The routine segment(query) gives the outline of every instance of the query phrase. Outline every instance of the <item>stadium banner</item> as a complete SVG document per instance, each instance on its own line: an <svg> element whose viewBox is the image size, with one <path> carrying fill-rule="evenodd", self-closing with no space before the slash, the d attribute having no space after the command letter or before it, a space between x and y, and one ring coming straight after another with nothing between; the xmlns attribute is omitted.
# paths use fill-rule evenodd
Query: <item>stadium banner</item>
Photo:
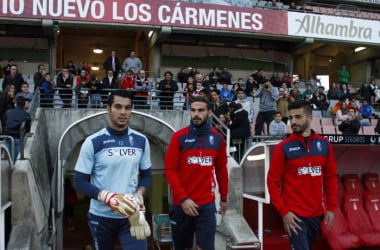
<svg viewBox="0 0 380 250"><path fill-rule="evenodd" d="M159 0L150 1L138 0L30 0L0 0L0 17L6 17L28 19L43 19L64 20L77 22L117 23L121 24L166 26L196 29L218 30L238 32L259 33L263 33L279 35L287 35L287 12L283 11L267 9L237 7L225 5L221 5Z"/></svg>
<svg viewBox="0 0 380 250"><path fill-rule="evenodd" d="M289 12L288 19L288 31L290 36L297 36L342 41L351 41L375 44L380 43L380 28L379 21L375 21L363 19L328 15L322 15L307 13L293 12Z"/></svg>
<svg viewBox="0 0 380 250"><path fill-rule="evenodd" d="M376 144L376 145L380 144L380 135L343 135L332 134L328 135L322 135L332 144Z"/></svg>

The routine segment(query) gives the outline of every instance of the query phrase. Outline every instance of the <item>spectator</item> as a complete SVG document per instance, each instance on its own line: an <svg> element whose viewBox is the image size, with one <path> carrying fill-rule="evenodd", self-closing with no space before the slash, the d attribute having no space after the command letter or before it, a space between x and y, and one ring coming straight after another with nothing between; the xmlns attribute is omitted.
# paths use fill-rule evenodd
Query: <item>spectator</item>
<svg viewBox="0 0 380 250"><path fill-rule="evenodd" d="M276 0L271 0L271 2L268 2L266 6L268 8L275 9L279 9L281 8L278 4ZM273 86L273 83L272 84Z"/></svg>
<svg viewBox="0 0 380 250"><path fill-rule="evenodd" d="M212 69L212 73L211 71L208 76L209 76L210 85L213 85L214 87L218 87L217 86L221 81L221 75L219 67L213 67ZM206 86L205 86L206 88L208 87Z"/></svg>
<svg viewBox="0 0 380 250"><path fill-rule="evenodd" d="M188 76L190 76L194 78L194 80L197 80L195 76L200 73L197 69L196 67L190 67L189 69Z"/></svg>
<svg viewBox="0 0 380 250"><path fill-rule="evenodd" d="M273 71L272 76L270 79L272 86L277 87L277 88L281 87L282 81L281 83L281 78L279 76L277 71Z"/></svg>
<svg viewBox="0 0 380 250"><path fill-rule="evenodd" d="M366 102L371 103L371 90L367 83L363 83L360 89L359 89L357 94L359 94L362 99L368 101Z"/></svg>
<svg viewBox="0 0 380 250"><path fill-rule="evenodd" d="M177 78L178 82L183 83L181 84L186 83L188 75L188 73L186 71L186 67L182 67L179 72L178 71Z"/></svg>
<svg viewBox="0 0 380 250"><path fill-rule="evenodd" d="M227 67L223 67L223 68L220 74L220 82L223 83L227 83L229 86L232 82L231 81L232 75L228 70L228 68Z"/></svg>
<svg viewBox="0 0 380 250"><path fill-rule="evenodd" d="M29 84L27 82L23 82L21 85L21 92L19 92L16 96L16 97L19 96L23 96L26 100L27 102L31 102L33 98L33 93L29 92Z"/></svg>
<svg viewBox="0 0 380 250"><path fill-rule="evenodd" d="M90 76L90 80L87 84L87 85L89 89L90 100L90 104L91 108L101 108L102 106L100 90L101 92L101 84L98 80L95 74L91 74Z"/></svg>
<svg viewBox="0 0 380 250"><path fill-rule="evenodd" d="M255 131L255 135L261 135L263 131L264 123L266 123L269 131L269 126L270 122L274 119L274 113L276 112L277 104L277 100L279 96L278 89L272 86L270 81L268 80L266 83L257 90L254 96L256 97L260 97L259 111L257 117L256 116Z"/></svg>
<svg viewBox="0 0 380 250"><path fill-rule="evenodd" d="M343 101L336 104L337 108L338 107L336 111L335 123L337 126L341 124L343 121L347 120L349 111L347 107L347 104Z"/></svg>
<svg viewBox="0 0 380 250"><path fill-rule="evenodd" d="M44 80L44 76L46 73L46 69L44 64L39 64L38 67L38 71L33 75L34 87L34 92L36 92L36 89L41 87Z"/></svg>
<svg viewBox="0 0 380 250"><path fill-rule="evenodd" d="M63 68L61 72L57 75L57 85L60 89L59 92L61 99L63 103L63 108L71 108L73 91L72 93L74 77L69 71L67 68Z"/></svg>
<svg viewBox="0 0 380 250"><path fill-rule="evenodd" d="M183 96L185 97L184 105L183 106L183 110L188 110L188 107L190 107L190 103L193 101L194 97L194 81L193 77L189 76L188 75L186 82L186 86L185 84Z"/></svg>
<svg viewBox="0 0 380 250"><path fill-rule="evenodd" d="M284 73L284 74L281 80L282 83L286 83L286 88L288 89L292 88L292 80L291 76L290 76L288 71L287 71L285 72Z"/></svg>
<svg viewBox="0 0 380 250"><path fill-rule="evenodd" d="M274 119L269 125L269 135L274 136L285 136L287 128L286 129L286 124L282 121L282 117L280 112L278 111L276 111L274 115Z"/></svg>
<svg viewBox="0 0 380 250"><path fill-rule="evenodd" d="M10 58L12 59L8 59L8 62L6 66L2 68L2 70L4 78L7 76L9 76L11 72L11 67L14 63L14 59Z"/></svg>
<svg viewBox="0 0 380 250"><path fill-rule="evenodd" d="M105 60L103 64L103 67L107 73L110 68L113 72L114 77L117 77L121 69L120 61L119 60L117 56L116 57L116 53L113 49L113 51L111 51L111 55Z"/></svg>
<svg viewBox="0 0 380 250"><path fill-rule="evenodd" d="M27 102L25 98L19 95L16 99L16 108L9 109L5 112L4 119L3 134L13 137L15 145L15 151L13 155L13 161L14 163L20 150L20 129L23 122L25 122L25 133L28 133L30 131L31 123L31 117L29 113L25 110L26 102ZM11 151L11 144L7 142L7 147L10 153Z"/></svg>
<svg viewBox="0 0 380 250"><path fill-rule="evenodd" d="M360 108L357 102L356 98L351 98L348 104L347 103L347 107L348 109L352 107L355 108L356 112L359 112L360 114Z"/></svg>
<svg viewBox="0 0 380 250"><path fill-rule="evenodd" d="M341 84L333 82L330 89L329 88L328 93L327 95L330 101L331 100L340 100L342 96L342 94L340 86L339 85Z"/></svg>
<svg viewBox="0 0 380 250"><path fill-rule="evenodd" d="M159 83L157 90L159 90L159 105L161 110L173 110L174 103L173 102L175 92L179 91L178 90L178 87L177 82L173 79L173 75L171 71L167 71L164 73L165 79L161 80Z"/></svg>
<svg viewBox="0 0 380 250"><path fill-rule="evenodd" d="M303 98L303 96L299 89L299 84L298 82L294 82L293 87L290 91L290 94L289 95L291 99L291 101L300 100L304 99Z"/></svg>
<svg viewBox="0 0 380 250"><path fill-rule="evenodd" d="M343 121L338 127L339 131L341 131L343 135L357 135L361 127L361 124L357 116L356 115L356 111L355 107L350 107L349 110L346 120Z"/></svg>
<svg viewBox="0 0 380 250"><path fill-rule="evenodd" d="M10 74L9 74L5 77L3 81L2 86L3 91L5 90L6 86L10 85L14 85L15 90L15 94L19 93L21 90L20 88L22 83L25 82L24 78L23 78L21 73L18 72L18 68L17 65L13 64L12 64L10 68Z"/></svg>
<svg viewBox="0 0 380 250"><path fill-rule="evenodd" d="M260 68L251 75L257 83L260 87L260 85L265 83L266 81L265 77L264 76L264 71Z"/></svg>
<svg viewBox="0 0 380 250"><path fill-rule="evenodd" d="M108 101L108 96L112 93L110 92L119 88L117 78L114 74L113 70L112 69L108 69L107 74L103 79L101 83L101 87L102 91L101 91L103 106L106 106Z"/></svg>
<svg viewBox="0 0 380 250"><path fill-rule="evenodd" d="M241 157L245 150L245 142L249 137L251 132L250 125L249 116L248 112L244 109L240 103L231 102L229 105L230 115L230 122L229 126L231 139L232 144L237 146L237 154L235 154L235 160L240 163Z"/></svg>
<svg viewBox="0 0 380 250"><path fill-rule="evenodd" d="M253 97L255 92L258 88L259 87L257 83L252 76L249 76L247 80L245 86L246 84L245 93L247 97L252 97L252 101L253 101ZM239 80L243 80L243 78L239 78Z"/></svg>
<svg viewBox="0 0 380 250"><path fill-rule="evenodd" d="M292 1L289 6L289 10L291 11L295 11L298 10L298 7L294 1Z"/></svg>
<svg viewBox="0 0 380 250"><path fill-rule="evenodd" d="M342 63L340 71L339 69L338 72L338 79L340 84L344 85L348 85L350 77L350 73L349 72L346 68L346 66L347 65L343 64Z"/></svg>
<svg viewBox="0 0 380 250"><path fill-rule="evenodd" d="M346 84L341 84L341 91L342 95L341 98L350 100L351 98L352 100L352 95Z"/></svg>
<svg viewBox="0 0 380 250"><path fill-rule="evenodd" d="M80 84L82 81L86 81L86 82L90 81L90 76L86 70L85 69L81 69L80 71L80 75L77 77L76 78L76 85Z"/></svg>
<svg viewBox="0 0 380 250"><path fill-rule="evenodd" d="M235 101L237 98L237 91L240 87L240 86L239 82L237 82L233 84L231 90L232 97L232 101Z"/></svg>
<svg viewBox="0 0 380 250"><path fill-rule="evenodd" d="M286 93L284 88L279 88L279 97L277 100L277 108L276 110L280 112L282 119L282 121L286 124L287 124L288 118L288 106L291 100L289 95L287 94Z"/></svg>
<svg viewBox="0 0 380 250"><path fill-rule="evenodd" d="M40 100L41 104L41 107L53 108L54 96L54 90L55 86L54 82L51 78L51 74L46 72L44 80L42 83L42 85L40 91L41 96Z"/></svg>
<svg viewBox="0 0 380 250"><path fill-rule="evenodd" d="M220 97L220 91L217 89L215 89L211 91L211 109L214 114L218 117L221 115L226 115L228 111L228 106L227 102Z"/></svg>
<svg viewBox="0 0 380 250"><path fill-rule="evenodd" d="M89 99L89 93L88 82L84 80L80 83L81 84L76 85L75 90L78 102L78 108L87 108Z"/></svg>
<svg viewBox="0 0 380 250"><path fill-rule="evenodd" d="M314 110L326 111L329 107L329 103L328 103L324 94L322 95L320 91L319 92L318 90L314 92L313 96L310 101L312 106Z"/></svg>
<svg viewBox="0 0 380 250"><path fill-rule="evenodd" d="M131 69L127 71L121 81L121 85L120 88L123 89L130 91L132 91L134 90L135 80L134 76L134 71Z"/></svg>
<svg viewBox="0 0 380 250"><path fill-rule="evenodd" d="M220 90L220 98L225 101L227 102L231 102L233 98L233 96L232 92L229 88L227 83L225 82Z"/></svg>
<svg viewBox="0 0 380 250"><path fill-rule="evenodd" d="M248 116L250 123L252 123L254 116L254 109L253 102L248 99L245 95L245 91L243 89L239 88L237 91L237 98L234 102L238 104L241 104L244 110L246 110L248 114Z"/></svg>
<svg viewBox="0 0 380 250"><path fill-rule="evenodd" d="M152 88L151 82L146 76L145 70L140 70L140 74L136 77L135 81L135 85L134 87L136 91L135 99L134 100L134 104L136 109L149 109L148 101L149 93Z"/></svg>
<svg viewBox="0 0 380 250"><path fill-rule="evenodd" d="M87 73L88 74L92 73L91 72L91 67L89 66L87 61L83 61L81 67L80 66L79 71L85 70Z"/></svg>
<svg viewBox="0 0 380 250"><path fill-rule="evenodd" d="M364 99L361 106L360 107L360 112L362 116L362 118L372 118L373 116L373 108L371 104L369 104L369 102L365 99Z"/></svg>
<svg viewBox="0 0 380 250"><path fill-rule="evenodd" d="M71 74L74 76L76 76L78 74L78 70L77 66L72 62L74 61L69 60L66 66L66 67L70 73Z"/></svg>
<svg viewBox="0 0 380 250"><path fill-rule="evenodd" d="M378 88L378 86L377 86L375 77L371 77L369 85L369 88L372 99L373 98L375 97L375 92Z"/></svg>
<svg viewBox="0 0 380 250"><path fill-rule="evenodd" d="M0 121L3 122L5 112L9 109L13 109L15 106L15 99L16 95L15 93L15 89L14 85L7 85L4 91L1 93L0 98ZM4 128L4 123L2 123L2 124Z"/></svg>
<svg viewBox="0 0 380 250"><path fill-rule="evenodd" d="M302 99L306 100L307 99L311 100L313 96L314 90L313 92L312 86L309 82L307 85L306 83L306 89L302 94Z"/></svg>
<svg viewBox="0 0 380 250"><path fill-rule="evenodd" d="M127 72L132 68L136 69L135 70L135 73L139 73L142 67L142 63L140 59L137 57L135 52L133 51L131 51L129 57L125 59L122 65L123 70L126 72Z"/></svg>

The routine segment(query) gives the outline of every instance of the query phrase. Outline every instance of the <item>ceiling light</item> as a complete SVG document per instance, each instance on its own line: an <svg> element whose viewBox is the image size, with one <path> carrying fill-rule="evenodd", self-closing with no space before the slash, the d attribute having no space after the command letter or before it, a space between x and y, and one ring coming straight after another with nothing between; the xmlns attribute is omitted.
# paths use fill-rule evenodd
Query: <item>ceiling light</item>
<svg viewBox="0 0 380 250"><path fill-rule="evenodd" d="M150 30L152 31L149 31L148 36L150 38L151 38L154 32L155 31Z"/></svg>
<svg viewBox="0 0 380 250"><path fill-rule="evenodd" d="M355 54L356 53L366 49L366 47L358 47L354 49Z"/></svg>
<svg viewBox="0 0 380 250"><path fill-rule="evenodd" d="M103 50L98 48L94 48L96 49L93 49L93 53L98 54L104 53L103 52Z"/></svg>
<svg viewBox="0 0 380 250"><path fill-rule="evenodd" d="M99 66L91 66L91 70L94 71L98 71L100 69Z"/></svg>

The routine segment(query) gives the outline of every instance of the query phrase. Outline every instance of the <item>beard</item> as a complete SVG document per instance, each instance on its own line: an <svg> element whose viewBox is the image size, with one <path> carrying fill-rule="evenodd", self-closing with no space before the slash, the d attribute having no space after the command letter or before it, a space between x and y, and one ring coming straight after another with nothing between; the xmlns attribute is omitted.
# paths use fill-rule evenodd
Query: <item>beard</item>
<svg viewBox="0 0 380 250"><path fill-rule="evenodd" d="M300 135L302 135L309 126L309 124L310 124L308 120L305 120L307 121L303 124L299 126L298 125L295 127L294 128L292 124L292 131L297 134Z"/></svg>
<svg viewBox="0 0 380 250"><path fill-rule="evenodd" d="M207 122L207 120L201 120L203 119L199 117L195 117L191 119L191 122L194 127L198 128L204 126Z"/></svg>

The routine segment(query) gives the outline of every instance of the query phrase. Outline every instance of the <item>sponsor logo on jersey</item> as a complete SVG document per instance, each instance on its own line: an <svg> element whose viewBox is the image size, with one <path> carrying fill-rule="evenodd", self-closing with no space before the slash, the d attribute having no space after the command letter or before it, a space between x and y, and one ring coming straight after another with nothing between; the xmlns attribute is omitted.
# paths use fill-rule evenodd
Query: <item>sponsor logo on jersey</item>
<svg viewBox="0 0 380 250"><path fill-rule="evenodd" d="M320 166L313 166L315 167L309 166L306 166L298 168L298 175L306 175L317 176L321 176L322 174L322 167Z"/></svg>
<svg viewBox="0 0 380 250"><path fill-rule="evenodd" d="M120 156L136 156L136 149L134 148L111 148L109 149L108 150L108 156L115 156L113 155Z"/></svg>
<svg viewBox="0 0 380 250"><path fill-rule="evenodd" d="M187 158L187 164L197 164L203 166L212 166L212 157L210 156L203 156L205 157L199 156L192 156Z"/></svg>
<svg viewBox="0 0 380 250"><path fill-rule="evenodd" d="M185 142L186 143L191 143L195 142L195 141L194 137L193 139L185 139L184 143Z"/></svg>
<svg viewBox="0 0 380 250"><path fill-rule="evenodd" d="M295 147L289 148L288 152L289 150L289 152L296 151L297 151L301 149L301 147L297 146L299 147Z"/></svg>
<svg viewBox="0 0 380 250"><path fill-rule="evenodd" d="M215 140L214 136L210 135L209 138L210 145L214 145L215 141Z"/></svg>
<svg viewBox="0 0 380 250"><path fill-rule="evenodd" d="M111 139L103 141L103 145L109 143L113 143L116 141L114 139Z"/></svg>

